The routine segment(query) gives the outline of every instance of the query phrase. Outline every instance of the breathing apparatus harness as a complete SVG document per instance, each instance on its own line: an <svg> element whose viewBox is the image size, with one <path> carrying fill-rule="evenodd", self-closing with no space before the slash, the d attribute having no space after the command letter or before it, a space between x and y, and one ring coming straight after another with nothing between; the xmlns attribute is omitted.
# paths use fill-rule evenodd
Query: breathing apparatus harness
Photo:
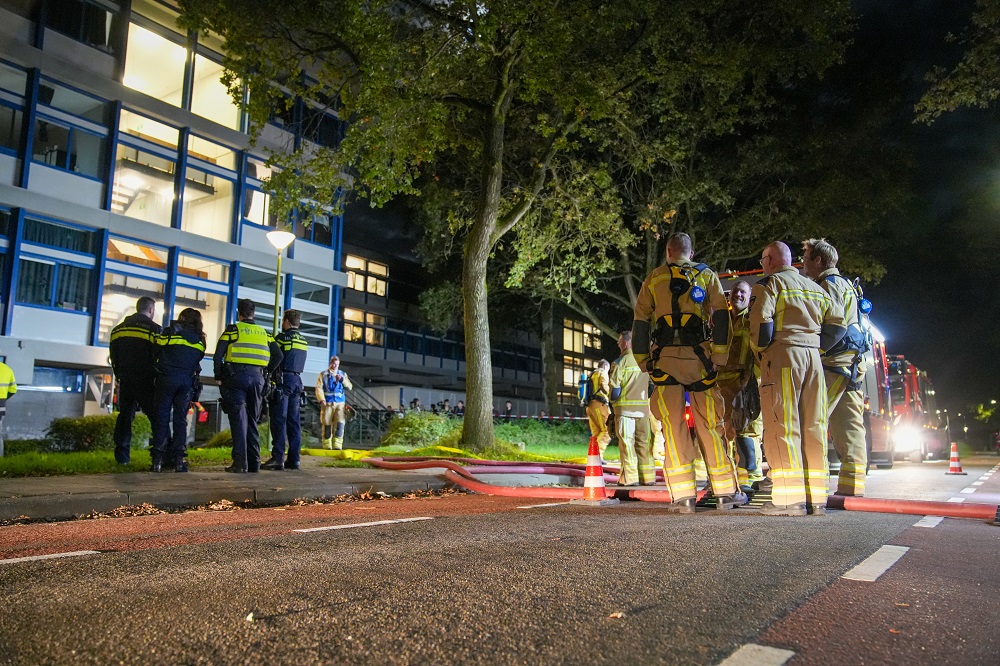
<svg viewBox="0 0 1000 666"><path fill-rule="evenodd" d="M651 366L658 360L660 351L666 347L690 347L704 366L706 374L704 378L693 384L684 386L690 391L705 391L715 383L717 373L711 360L702 344L710 339L710 328L708 323L700 314L682 311L681 297L686 295L687 299L700 308L707 295L705 289L698 284L698 277L709 267L703 263L692 266L668 264L671 275L668 289L671 295L671 312L660 317L656 322L651 338L656 347L651 350ZM649 372L650 380L656 385L680 385L678 381L665 372L655 367Z"/></svg>
<svg viewBox="0 0 1000 666"><path fill-rule="evenodd" d="M854 352L854 358L849 368L826 368L832 372L850 378L849 390L856 390L860 388L857 383L860 362L864 355L872 349L872 338L868 316L873 307L871 301L865 298L858 277L853 281L839 274L830 274L823 279L834 284L838 278L847 283L856 295L856 307L857 321L846 327L847 331L843 338L829 350L824 352L823 357L829 357L841 354L849 351Z"/></svg>

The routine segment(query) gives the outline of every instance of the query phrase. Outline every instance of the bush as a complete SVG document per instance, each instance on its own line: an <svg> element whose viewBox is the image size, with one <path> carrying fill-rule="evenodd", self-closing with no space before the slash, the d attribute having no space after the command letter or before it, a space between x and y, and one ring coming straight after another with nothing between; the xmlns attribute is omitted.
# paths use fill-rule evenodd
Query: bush
<svg viewBox="0 0 1000 666"><path fill-rule="evenodd" d="M204 448L214 448L221 447L232 448L232 443L233 443L231 431L227 429L219 432L212 436L205 445Z"/></svg>
<svg viewBox="0 0 1000 666"><path fill-rule="evenodd" d="M114 450L113 434L118 415L114 414L100 415L71 418L73 417L54 419L48 428L46 434L47 450L57 452ZM135 448L144 448L151 434L151 423L145 414L137 414L133 420L131 446Z"/></svg>
<svg viewBox="0 0 1000 666"><path fill-rule="evenodd" d="M46 452L48 444L45 439L8 439L4 441L4 450L6 456L19 455L17 454L36 452Z"/></svg>
<svg viewBox="0 0 1000 666"><path fill-rule="evenodd" d="M434 445L442 438L461 428L462 421L427 412L420 412L410 411L405 414L403 418L396 418L390 422L388 430L381 440L381 446L403 446L411 448L417 448Z"/></svg>

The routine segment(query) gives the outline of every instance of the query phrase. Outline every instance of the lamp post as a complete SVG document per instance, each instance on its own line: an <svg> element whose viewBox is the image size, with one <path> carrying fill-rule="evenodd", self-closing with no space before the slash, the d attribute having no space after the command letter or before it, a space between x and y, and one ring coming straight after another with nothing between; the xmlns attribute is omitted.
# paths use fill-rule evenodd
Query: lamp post
<svg viewBox="0 0 1000 666"><path fill-rule="evenodd" d="M281 286L281 263L283 250L291 244L295 238L294 234L290 232L281 230L273 230L266 234L267 239L277 251L277 261L273 334L277 335L280 324Z"/></svg>

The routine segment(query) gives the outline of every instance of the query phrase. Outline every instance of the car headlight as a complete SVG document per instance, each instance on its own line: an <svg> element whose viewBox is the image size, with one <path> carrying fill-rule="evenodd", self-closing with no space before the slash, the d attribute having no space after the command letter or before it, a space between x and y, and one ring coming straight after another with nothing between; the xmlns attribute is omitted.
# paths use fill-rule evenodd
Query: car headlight
<svg viewBox="0 0 1000 666"><path fill-rule="evenodd" d="M911 425L904 425L894 428L893 437L896 452L909 452L921 449L922 439L922 434L919 428Z"/></svg>

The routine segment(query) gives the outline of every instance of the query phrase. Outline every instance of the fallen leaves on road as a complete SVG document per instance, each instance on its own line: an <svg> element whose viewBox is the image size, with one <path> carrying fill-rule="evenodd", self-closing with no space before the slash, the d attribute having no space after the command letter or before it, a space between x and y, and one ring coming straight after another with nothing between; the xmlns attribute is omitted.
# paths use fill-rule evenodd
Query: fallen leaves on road
<svg viewBox="0 0 1000 666"><path fill-rule="evenodd" d="M890 633L895 634L899 634L904 633L900 630L892 628L888 629Z"/></svg>
<svg viewBox="0 0 1000 666"><path fill-rule="evenodd" d="M607 617L614 619L619 619L624 617L624 612L620 611L617 611L612 613Z"/></svg>
<svg viewBox="0 0 1000 666"><path fill-rule="evenodd" d="M223 499L216 502L213 502L203 507L198 507L199 510L214 511L234 511L242 508L229 500Z"/></svg>
<svg viewBox="0 0 1000 666"><path fill-rule="evenodd" d="M254 613L252 612L251 612L246 616L245 620L249 622L253 622Z"/></svg>
<svg viewBox="0 0 1000 666"><path fill-rule="evenodd" d="M909 607L910 605L911 604L905 603L896 602L895 605L897 607Z"/></svg>
<svg viewBox="0 0 1000 666"><path fill-rule="evenodd" d="M144 503L139 505L127 505L119 507L108 512L100 512L94 511L87 514L80 515L79 518L84 520L89 519L97 520L137 516L143 516L163 514L167 512L148 503Z"/></svg>

